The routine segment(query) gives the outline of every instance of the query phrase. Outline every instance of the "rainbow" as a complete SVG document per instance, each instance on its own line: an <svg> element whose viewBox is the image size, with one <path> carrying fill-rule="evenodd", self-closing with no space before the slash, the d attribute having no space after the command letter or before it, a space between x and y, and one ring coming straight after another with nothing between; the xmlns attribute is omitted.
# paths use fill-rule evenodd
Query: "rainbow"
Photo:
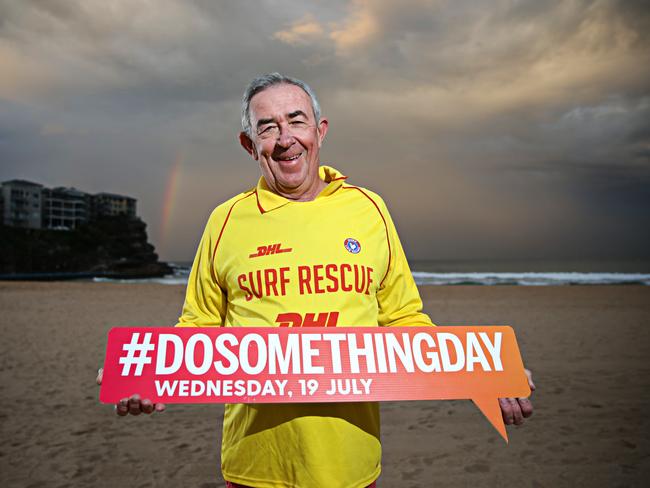
<svg viewBox="0 0 650 488"><path fill-rule="evenodd" d="M180 150L177 154L176 158L168 173L166 186L163 199L160 230L160 245L161 251L165 250L165 247L170 229L171 220L173 216L174 204L176 199L178 188L179 176L181 171L181 167L185 160L185 150Z"/></svg>

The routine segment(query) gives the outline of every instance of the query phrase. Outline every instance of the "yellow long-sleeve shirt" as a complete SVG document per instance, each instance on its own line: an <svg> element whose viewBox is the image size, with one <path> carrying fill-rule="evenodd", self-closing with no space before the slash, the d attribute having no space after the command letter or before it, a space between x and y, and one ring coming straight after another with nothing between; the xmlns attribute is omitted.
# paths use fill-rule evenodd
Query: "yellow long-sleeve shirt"
<svg viewBox="0 0 650 488"><path fill-rule="evenodd" d="M183 312L176 326L415 326L432 325L427 315L421 313L422 304L392 220L381 197L368 190L345 183L345 177L332 168L321 166L318 176L328 184L315 200L307 202L290 201L270 191L264 179L260 178L257 187L232 198L215 209L208 220L189 278ZM381 455L378 404L365 403L295 404L235 404L226 406L222 450L222 470L225 479L240 484L261 487L365 487L379 476Z"/></svg>

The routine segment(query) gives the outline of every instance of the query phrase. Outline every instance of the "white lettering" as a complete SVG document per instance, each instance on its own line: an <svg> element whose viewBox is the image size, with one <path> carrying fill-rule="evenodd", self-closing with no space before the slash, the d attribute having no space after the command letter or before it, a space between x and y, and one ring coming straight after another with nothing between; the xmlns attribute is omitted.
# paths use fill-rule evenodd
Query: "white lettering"
<svg viewBox="0 0 650 488"><path fill-rule="evenodd" d="M288 380L274 380L275 383L279 391L279 395L284 395L285 388L288 382ZM270 394L275 395L275 393L272 388L272 385L270 381L266 381L265 389L267 385L270 387ZM266 394L263 391L263 395Z"/></svg>
<svg viewBox="0 0 650 488"><path fill-rule="evenodd" d="M322 334L301 334L303 369L304 374L323 374L325 369L321 366L314 366L312 363L312 358L319 356L319 349L313 349L311 345L311 341L317 341L321 340Z"/></svg>
<svg viewBox="0 0 650 488"><path fill-rule="evenodd" d="M362 383L366 395L370 394L370 387L372 383L373 379L369 378L370 379L365 379L361 378L360 381Z"/></svg>
<svg viewBox="0 0 650 488"><path fill-rule="evenodd" d="M475 334L470 332L471 333L467 333L466 342L466 371L474 371L474 363L480 363L484 371L491 371L491 368L482 349L478 339Z"/></svg>
<svg viewBox="0 0 650 488"><path fill-rule="evenodd" d="M383 340L384 334L375 334L375 346L376 350L378 371L381 373L387 373L386 353Z"/></svg>
<svg viewBox="0 0 650 488"><path fill-rule="evenodd" d="M264 339L258 334L252 333L245 336L240 343L239 354L239 358L242 371L247 374L253 375L258 374L265 369L267 361L267 351ZM253 367L249 360L249 353L250 345L253 341L256 345L257 353L257 362Z"/></svg>
<svg viewBox="0 0 650 488"><path fill-rule="evenodd" d="M425 362L422 353L422 344L424 341L430 350L436 347L434 340L428 333L421 332L415 334L413 338L413 352L415 363L420 370L428 373L440 370L440 364L438 355L436 352L428 351L425 354L430 361L429 363Z"/></svg>
<svg viewBox="0 0 650 488"><path fill-rule="evenodd" d="M206 384L202 381L196 380L192 380L191 385L191 396L200 396L204 394L206 389Z"/></svg>
<svg viewBox="0 0 650 488"><path fill-rule="evenodd" d="M351 373L355 374L360 372L359 357L364 356L368 373L376 373L376 367L374 357L374 352L372 338L371 334L365 333L363 335L364 346L360 349L357 345L355 334L348 334L348 346L350 361L350 369Z"/></svg>
<svg viewBox="0 0 650 488"><path fill-rule="evenodd" d="M214 362L215 371L222 375L230 375L236 372L239 367L237 355L235 354L224 345L227 341L231 346L239 344L237 339L232 333L224 333L217 336L215 340L215 348L220 355L229 362L229 367L224 366L223 362L219 360Z"/></svg>
<svg viewBox="0 0 650 488"><path fill-rule="evenodd" d="M340 343L345 340L345 334L337 333L323 334L322 340L330 342L331 357L332 363L332 372L336 374L342 373L341 354L340 347Z"/></svg>
<svg viewBox="0 0 650 488"><path fill-rule="evenodd" d="M398 356L405 370L410 373L414 372L414 365L410 339L408 333L402 333L402 344L399 343L395 334L386 334L386 346L388 357L389 368L391 372L397 372L396 359L395 355Z"/></svg>
<svg viewBox="0 0 650 488"><path fill-rule="evenodd" d="M462 344L456 335L449 333L438 333L437 335L443 372L455 372L463 369L465 361L465 357ZM456 362L452 364L450 357L447 342L451 342L455 350L456 356Z"/></svg>
<svg viewBox="0 0 650 488"><path fill-rule="evenodd" d="M213 359L213 350L211 341L208 335L204 334L194 334L188 339L185 350L185 364L188 372L194 375L203 375L209 370ZM203 354L195 354L195 346L200 342L203 346ZM201 356L203 357L203 361L200 366L196 366L195 359Z"/></svg>
<svg viewBox="0 0 650 488"><path fill-rule="evenodd" d="M494 335L494 343L491 342L487 333L483 332L479 332L479 336L482 340L491 356L495 371L503 371L503 367L500 356L501 352L502 334L501 332L496 332Z"/></svg>
<svg viewBox="0 0 650 488"><path fill-rule="evenodd" d="M159 334L157 349L156 372L157 375L166 375L176 373L182 365L183 357L183 343L181 338L174 334ZM170 341L173 345L174 350L172 356L172 364L166 367L167 350L167 346Z"/></svg>
<svg viewBox="0 0 650 488"><path fill-rule="evenodd" d="M179 380L173 380L171 383L168 379L161 382L160 380L155 380L156 391L158 396L173 396L177 386Z"/></svg>
<svg viewBox="0 0 650 488"><path fill-rule="evenodd" d="M246 394L246 385L244 381L245 380L235 380L234 385L234 395L237 396L242 396Z"/></svg>
<svg viewBox="0 0 650 488"><path fill-rule="evenodd" d="M292 365L292 374L300 374L300 363L299 356L300 352L299 339L297 334L289 334L287 337L287 347L283 355L279 334L268 334L268 352L269 374L276 374L276 364L278 365L281 374L287 374L289 369L289 365Z"/></svg>

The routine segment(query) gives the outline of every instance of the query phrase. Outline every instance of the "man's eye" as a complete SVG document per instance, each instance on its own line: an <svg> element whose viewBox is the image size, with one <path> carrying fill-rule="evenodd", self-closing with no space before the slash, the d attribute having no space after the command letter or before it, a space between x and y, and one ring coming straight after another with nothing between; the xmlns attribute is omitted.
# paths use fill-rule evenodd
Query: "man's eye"
<svg viewBox="0 0 650 488"><path fill-rule="evenodd" d="M303 121L293 121L292 120L291 125L296 126L303 126L307 124Z"/></svg>
<svg viewBox="0 0 650 488"><path fill-rule="evenodd" d="M258 133L261 134L268 133L275 129L275 126L268 126L264 128Z"/></svg>

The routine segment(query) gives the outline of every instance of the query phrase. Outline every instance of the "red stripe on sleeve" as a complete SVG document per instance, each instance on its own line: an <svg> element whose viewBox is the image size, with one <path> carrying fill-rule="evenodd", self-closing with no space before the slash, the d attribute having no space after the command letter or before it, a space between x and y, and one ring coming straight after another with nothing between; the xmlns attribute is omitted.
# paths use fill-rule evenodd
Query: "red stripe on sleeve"
<svg viewBox="0 0 650 488"><path fill-rule="evenodd" d="M386 278L390 268L391 260L391 246L389 236L388 227L385 219L379 207L375 201L362 189L358 187L350 185L342 188L347 189L356 189L372 202L381 217L385 227L386 236L388 248L388 264L387 269L385 274L380 282L379 286L381 287L383 283Z"/></svg>
<svg viewBox="0 0 650 488"><path fill-rule="evenodd" d="M256 193L257 192L252 192L244 196L233 203L228 212L221 229L216 243L214 249L210 265L211 274L213 279L218 283L215 275L214 268L214 262L218 246L232 211L236 204L245 199Z"/></svg>

